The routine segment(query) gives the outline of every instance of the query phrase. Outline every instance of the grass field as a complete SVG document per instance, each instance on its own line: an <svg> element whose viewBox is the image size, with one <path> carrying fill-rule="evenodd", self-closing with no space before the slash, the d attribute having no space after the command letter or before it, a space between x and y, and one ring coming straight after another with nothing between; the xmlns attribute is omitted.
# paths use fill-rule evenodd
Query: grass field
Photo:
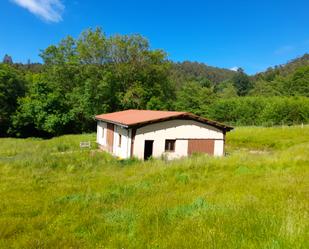
<svg viewBox="0 0 309 249"><path fill-rule="evenodd" d="M94 141L95 134L64 136L48 140L32 139L0 139L0 248L204 248L309 248L309 169L309 126L304 127L254 128L238 128L227 135L227 148L228 156L224 158L215 158L204 156L195 156L191 158L169 162L154 160L146 162L117 160L105 153L87 149L80 150L79 141Z"/></svg>

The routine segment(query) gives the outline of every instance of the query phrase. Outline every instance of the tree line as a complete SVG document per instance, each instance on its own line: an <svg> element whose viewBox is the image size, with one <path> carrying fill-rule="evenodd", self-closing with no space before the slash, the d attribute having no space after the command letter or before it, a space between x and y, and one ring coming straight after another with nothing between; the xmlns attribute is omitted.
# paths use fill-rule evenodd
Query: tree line
<svg viewBox="0 0 309 249"><path fill-rule="evenodd" d="M174 63L168 60L165 51L151 49L148 41L140 35L122 35L106 36L101 28L85 30L76 40L70 36L66 37L58 44L50 46L40 52L43 64L14 64L10 56L5 56L5 60L0 65L0 136L18 136L22 137L33 136L49 137L69 133L77 133L94 131L95 127L94 115L96 114L128 109L177 110L190 112L234 125L274 125L284 123L289 124L309 122L309 66L308 59L298 63L295 68L289 66L289 73L283 73L285 68L269 69L265 73L249 77L241 68L236 72L225 69L210 67L204 64L187 62L179 63Z"/></svg>

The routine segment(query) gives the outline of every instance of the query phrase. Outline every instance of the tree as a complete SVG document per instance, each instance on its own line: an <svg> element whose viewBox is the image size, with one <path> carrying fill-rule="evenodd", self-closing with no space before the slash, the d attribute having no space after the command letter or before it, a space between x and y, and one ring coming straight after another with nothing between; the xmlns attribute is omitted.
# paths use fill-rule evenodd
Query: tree
<svg viewBox="0 0 309 249"><path fill-rule="evenodd" d="M309 66L305 66L297 69L291 76L286 79L283 83L282 89L285 94L285 95L292 96L304 96L309 97Z"/></svg>
<svg viewBox="0 0 309 249"><path fill-rule="evenodd" d="M230 98L237 97L237 91L235 87L231 81L226 81L219 84L218 85L216 91L217 92L219 97L222 98Z"/></svg>
<svg viewBox="0 0 309 249"><path fill-rule="evenodd" d="M216 96L214 92L211 88L202 87L199 83L195 82L189 82L186 84L178 91L177 96L176 109L180 111L185 111L193 113L199 115L206 116L208 109L209 105L215 100Z"/></svg>
<svg viewBox="0 0 309 249"><path fill-rule="evenodd" d="M77 56L77 52L76 41L70 36L69 36L59 42L58 46L52 45L45 49L45 50L41 51L40 55L46 65L62 65L66 63L73 63L77 64L79 62Z"/></svg>
<svg viewBox="0 0 309 249"><path fill-rule="evenodd" d="M170 73L170 77L174 85L179 89L185 84L190 81L194 81L199 82L205 87L211 87L215 86L221 82L231 79L236 72L226 69L209 66L203 63L185 61L180 63L172 63Z"/></svg>
<svg viewBox="0 0 309 249"><path fill-rule="evenodd" d="M77 45L77 50L79 59L82 64L103 65L101 64L108 63L110 60L110 52L111 48L108 39L103 32L101 28L96 28L95 30L89 29L81 33L81 34L79 38L76 43Z"/></svg>
<svg viewBox="0 0 309 249"><path fill-rule="evenodd" d="M268 82L264 80L257 80L259 81L255 82L254 87L249 91L249 95L254 96L266 96L264 97L276 96L281 95L280 90L276 81L272 82Z"/></svg>
<svg viewBox="0 0 309 249"><path fill-rule="evenodd" d="M12 57L6 54L5 55L3 59L3 63L9 64L13 64L13 62Z"/></svg>
<svg viewBox="0 0 309 249"><path fill-rule="evenodd" d="M112 80L111 74L108 70L104 70L96 65L83 65L78 73L78 81L77 86L73 87L71 91L66 94L67 98L67 102L70 107L69 111L70 115L74 121L74 132L92 131L95 127L95 123L93 118L95 114L102 113L111 112L113 104L117 103L117 100L115 94L116 91L113 84L111 84Z"/></svg>
<svg viewBox="0 0 309 249"><path fill-rule="evenodd" d="M245 74L243 69L241 68L240 67L237 71L237 74L234 75L232 79L232 81L237 90L237 94L240 96L244 96L245 95L250 91L252 87L252 83L249 77Z"/></svg>
<svg viewBox="0 0 309 249"><path fill-rule="evenodd" d="M35 130L44 135L58 135L70 132L76 132L93 131L95 124L94 115L98 113L110 112L130 108L146 109L147 108L156 109L160 108L169 109L175 97L174 89L168 78L170 65L166 58L166 54L160 50L151 50L148 41L140 35L118 36L107 37L100 28L93 30L89 29L82 33L79 38L75 39L69 36L56 45L52 45L40 52L45 64L43 71L31 84L27 96L21 99L18 111L14 117L14 127L18 130Z"/></svg>
<svg viewBox="0 0 309 249"><path fill-rule="evenodd" d="M13 118L13 131L15 131L17 136L29 136L29 131L34 135L46 136L55 135L59 135L69 131L67 128L72 120L69 114L70 107L66 105L62 94L59 88L56 88L52 83L44 81L44 77L40 76L36 76L30 86L28 94L24 98L20 99L20 105ZM25 135L24 132L28 132Z"/></svg>
<svg viewBox="0 0 309 249"><path fill-rule="evenodd" d="M281 66L270 68L265 72L249 77L241 68L237 72L208 66L202 63L192 62L174 63L168 60L165 51L151 49L148 40L139 35L123 35L107 36L100 28L84 30L77 39L68 35L57 44L52 44L40 53L45 64L29 63L25 65L18 63L13 64L11 57L6 55L6 63L0 64L0 136L7 135L8 130L12 135L29 136L49 136L93 131L97 122L93 118L95 114L116 111L131 108L142 109L165 110L175 109L209 117L219 121L242 125L253 124L263 124L269 121L276 123L281 119L290 122L304 122L308 121L309 73L309 54ZM281 96L292 96L283 101Z"/></svg>
<svg viewBox="0 0 309 249"><path fill-rule="evenodd" d="M23 96L25 92L25 81L22 75L16 70L9 65L4 64L0 64L0 136L3 136L7 134L7 131L10 125L11 117L15 111L17 107L18 102L18 98Z"/></svg>

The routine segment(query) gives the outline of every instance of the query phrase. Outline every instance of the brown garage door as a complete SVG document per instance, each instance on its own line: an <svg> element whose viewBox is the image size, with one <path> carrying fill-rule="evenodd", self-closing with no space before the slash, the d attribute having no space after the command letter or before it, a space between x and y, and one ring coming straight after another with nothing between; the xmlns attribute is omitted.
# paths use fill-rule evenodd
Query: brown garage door
<svg viewBox="0 0 309 249"><path fill-rule="evenodd" d="M214 155L214 140L210 139L190 139L192 140L188 140L188 154L190 155L194 153L206 153L210 155Z"/></svg>

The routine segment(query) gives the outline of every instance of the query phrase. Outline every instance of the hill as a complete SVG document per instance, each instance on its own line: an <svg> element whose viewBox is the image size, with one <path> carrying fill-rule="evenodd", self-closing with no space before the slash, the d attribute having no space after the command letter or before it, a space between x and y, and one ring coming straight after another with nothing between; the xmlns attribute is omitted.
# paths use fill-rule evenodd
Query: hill
<svg viewBox="0 0 309 249"><path fill-rule="evenodd" d="M268 68L265 72L258 73L253 76L254 81L255 80L262 79L269 81L273 80L276 76L280 76L285 77L292 74L299 68L305 66L309 66L309 53L308 55L307 53L302 56L298 58L296 58L284 64L273 67Z"/></svg>
<svg viewBox="0 0 309 249"><path fill-rule="evenodd" d="M209 86L210 85L216 85L225 81L232 80L237 73L237 72L227 69L210 66L203 63L187 61L183 61L185 62L172 63L172 67L170 73L173 82L179 86L181 86L186 83L184 82L193 81L199 82L203 85ZM309 65L309 54L305 53L303 56L294 59L284 64L278 65L274 67L270 67L263 72L258 73L250 77L253 82L260 80L272 81L278 76L285 77L295 73L296 70L302 67Z"/></svg>
<svg viewBox="0 0 309 249"><path fill-rule="evenodd" d="M187 159L169 162L154 160L145 162L135 161L119 161L105 153L94 150L79 150L79 141L95 140L94 134L86 135L68 135L48 140L0 138L0 248L204 248L305 248L308 228L308 198L309 126L304 127L250 128L238 128L227 135L228 156L221 158L213 158L200 155Z"/></svg>
<svg viewBox="0 0 309 249"><path fill-rule="evenodd" d="M224 81L231 79L236 73L236 72L228 69L220 68L207 65L203 63L184 61L185 62L173 63L172 68L170 74L174 82L180 86L184 84L185 82L190 81L195 81L199 82L204 85L208 85L217 84Z"/></svg>

